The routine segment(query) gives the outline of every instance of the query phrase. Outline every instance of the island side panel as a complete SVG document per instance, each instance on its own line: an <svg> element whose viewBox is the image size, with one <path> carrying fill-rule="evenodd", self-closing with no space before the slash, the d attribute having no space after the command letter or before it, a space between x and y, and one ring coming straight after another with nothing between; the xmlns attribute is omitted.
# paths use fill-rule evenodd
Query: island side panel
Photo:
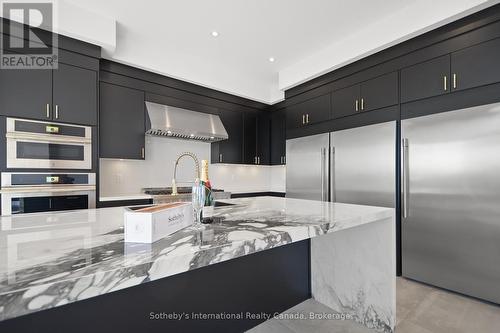
<svg viewBox="0 0 500 333"><path fill-rule="evenodd" d="M374 328L381 332L394 332L396 308L396 276L395 229L394 218L388 218L364 225L321 236L311 239L311 285L312 297L321 303L330 307L339 313L348 314L355 320L370 328Z"/></svg>

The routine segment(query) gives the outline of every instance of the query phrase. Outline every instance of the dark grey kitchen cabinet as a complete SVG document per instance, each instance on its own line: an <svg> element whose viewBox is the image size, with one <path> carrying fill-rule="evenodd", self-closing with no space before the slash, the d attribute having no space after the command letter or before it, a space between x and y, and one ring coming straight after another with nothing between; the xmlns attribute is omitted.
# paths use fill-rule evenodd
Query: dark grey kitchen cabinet
<svg viewBox="0 0 500 333"><path fill-rule="evenodd" d="M257 112L246 112L244 115L244 137L243 141L244 145L243 158L243 164L258 164L257 149L258 142L257 131L258 117Z"/></svg>
<svg viewBox="0 0 500 333"><path fill-rule="evenodd" d="M339 118L350 115L354 114L360 111L360 90L361 88L359 84L357 84L352 86L337 90L332 93L332 110L334 118Z"/></svg>
<svg viewBox="0 0 500 333"><path fill-rule="evenodd" d="M456 52L451 53L451 91L467 89L484 85L500 82L500 37L493 40L469 47Z"/></svg>
<svg viewBox="0 0 500 333"><path fill-rule="evenodd" d="M97 72L92 70L59 63L58 69L52 70L39 69L35 70L20 70L12 69L0 71L0 114L8 116L39 120L48 120L87 125L97 125Z"/></svg>
<svg viewBox="0 0 500 333"><path fill-rule="evenodd" d="M269 124L269 118L267 113L250 112L246 112L244 118L244 163L249 164L265 165L269 164L270 153L269 144L270 129Z"/></svg>
<svg viewBox="0 0 500 333"><path fill-rule="evenodd" d="M270 139L270 165L282 165L286 163L286 117L285 110L284 109L273 112L270 117L271 136Z"/></svg>
<svg viewBox="0 0 500 333"><path fill-rule="evenodd" d="M91 125L97 125L97 73L94 71L60 63L57 69L53 71L53 120L76 124Z"/></svg>
<svg viewBox="0 0 500 333"><path fill-rule="evenodd" d="M401 102L403 103L415 100L436 96L448 93L450 90L450 55L449 54L405 68L401 70Z"/></svg>
<svg viewBox="0 0 500 333"><path fill-rule="evenodd" d="M136 159L145 159L145 148L145 97L143 91L101 82L100 85L100 123L99 130L100 138L99 142L100 146L100 157L107 158Z"/></svg>
<svg viewBox="0 0 500 333"><path fill-rule="evenodd" d="M331 119L331 94L325 94L290 106L286 108L287 118L286 123L288 129L298 128L302 126L312 124Z"/></svg>
<svg viewBox="0 0 500 333"><path fill-rule="evenodd" d="M374 78L352 86L337 90L332 93L332 111L334 118L339 118L355 114L360 112L364 112L378 109L397 104L398 102L398 77L397 72L392 72Z"/></svg>
<svg viewBox="0 0 500 333"><path fill-rule="evenodd" d="M268 112L261 112L258 117L257 122L257 150L256 148L258 160L258 164L265 165L269 165L270 163L270 118Z"/></svg>
<svg viewBox="0 0 500 333"><path fill-rule="evenodd" d="M387 74L362 82L360 86L360 110L364 112L378 109L398 104L398 76L397 72L392 72Z"/></svg>
<svg viewBox="0 0 500 333"><path fill-rule="evenodd" d="M52 116L51 110L52 104L52 70L32 70L2 69L0 72L0 115L40 120L50 120Z"/></svg>
<svg viewBox="0 0 500 333"><path fill-rule="evenodd" d="M228 134L228 139L211 144L211 159L212 163L226 163L239 164L243 163L243 139L244 125L243 118L244 114L242 112L219 109L219 115L224 126Z"/></svg>

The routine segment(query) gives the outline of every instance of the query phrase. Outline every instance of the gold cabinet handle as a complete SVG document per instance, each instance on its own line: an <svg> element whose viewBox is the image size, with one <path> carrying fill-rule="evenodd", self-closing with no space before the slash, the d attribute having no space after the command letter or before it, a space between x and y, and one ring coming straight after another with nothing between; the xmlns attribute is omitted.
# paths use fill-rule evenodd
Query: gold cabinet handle
<svg viewBox="0 0 500 333"><path fill-rule="evenodd" d="M257 164L257 158L258 157L254 156L254 164Z"/></svg>
<svg viewBox="0 0 500 333"><path fill-rule="evenodd" d="M447 78L446 74L443 78L443 85L444 91L447 91Z"/></svg>
<svg viewBox="0 0 500 333"><path fill-rule="evenodd" d="M50 118L50 104L47 103L46 106L46 118Z"/></svg>
<svg viewBox="0 0 500 333"><path fill-rule="evenodd" d="M221 154L219 154L219 162L221 162L222 164L223 159L223 155Z"/></svg>
<svg viewBox="0 0 500 333"><path fill-rule="evenodd" d="M359 111L359 102L357 98L355 101L355 111Z"/></svg>
<svg viewBox="0 0 500 333"><path fill-rule="evenodd" d="M59 109L58 105L55 105L55 119L58 119L59 117L59 112L58 108Z"/></svg>
<svg viewBox="0 0 500 333"><path fill-rule="evenodd" d="M280 156L280 163L283 164L283 156Z"/></svg>
<svg viewBox="0 0 500 333"><path fill-rule="evenodd" d="M310 123L309 122L309 114L306 114L306 124Z"/></svg>
<svg viewBox="0 0 500 333"><path fill-rule="evenodd" d="M361 98L361 110L364 110L364 98Z"/></svg>
<svg viewBox="0 0 500 333"><path fill-rule="evenodd" d="M260 164L260 156L258 156L257 159L257 164L261 165Z"/></svg>
<svg viewBox="0 0 500 333"><path fill-rule="evenodd" d="M305 124L305 116L303 113L302 118L302 124Z"/></svg>
<svg viewBox="0 0 500 333"><path fill-rule="evenodd" d="M453 89L456 89L457 87L457 75L455 72L453 75Z"/></svg>
<svg viewBox="0 0 500 333"><path fill-rule="evenodd" d="M145 149L143 146L141 149L141 155L144 160L145 157Z"/></svg>

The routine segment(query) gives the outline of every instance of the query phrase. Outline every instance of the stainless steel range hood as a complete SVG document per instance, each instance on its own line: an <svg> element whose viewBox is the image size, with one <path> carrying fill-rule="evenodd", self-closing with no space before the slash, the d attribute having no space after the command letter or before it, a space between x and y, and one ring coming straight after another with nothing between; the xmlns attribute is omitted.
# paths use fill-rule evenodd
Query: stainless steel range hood
<svg viewBox="0 0 500 333"><path fill-rule="evenodd" d="M209 114L192 111L170 106L149 102L145 102L149 119L146 134L150 135L170 137L174 138L200 141L207 142L215 142L228 139L228 135L218 115Z"/></svg>

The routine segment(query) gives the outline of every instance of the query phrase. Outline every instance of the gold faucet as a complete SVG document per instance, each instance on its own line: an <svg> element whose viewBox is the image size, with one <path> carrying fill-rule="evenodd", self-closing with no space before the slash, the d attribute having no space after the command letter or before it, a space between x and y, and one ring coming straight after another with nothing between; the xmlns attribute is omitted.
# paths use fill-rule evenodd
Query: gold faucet
<svg viewBox="0 0 500 333"><path fill-rule="evenodd" d="M193 153L189 152L182 152L176 160L174 168L174 173L172 183L172 195L176 195L178 194L177 190L176 179L176 173L178 164L180 159L185 156L189 156L190 157L194 160L195 164L195 182L199 182L200 173L199 162L197 158Z"/></svg>

